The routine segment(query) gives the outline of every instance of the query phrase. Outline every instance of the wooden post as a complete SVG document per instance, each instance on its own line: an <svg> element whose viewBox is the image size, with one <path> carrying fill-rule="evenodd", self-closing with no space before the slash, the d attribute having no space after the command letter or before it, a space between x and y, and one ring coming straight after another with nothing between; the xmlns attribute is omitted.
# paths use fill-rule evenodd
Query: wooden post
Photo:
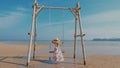
<svg viewBox="0 0 120 68"><path fill-rule="evenodd" d="M76 41L77 29L77 18L75 18L75 26L74 39L74 55L73 57L75 60L76 56Z"/></svg>
<svg viewBox="0 0 120 68"><path fill-rule="evenodd" d="M36 45L37 41L36 43L36 29L37 21L36 23L37 19L36 21L37 17L38 16L35 16L35 20L34 27L34 41L33 54L33 61L35 59L35 55Z"/></svg>
<svg viewBox="0 0 120 68"><path fill-rule="evenodd" d="M76 8L76 13L79 15L77 15L79 20L77 21L79 21L80 33L81 40L82 50L83 55L84 65L86 65L86 58L85 51L84 42L84 38L83 40L84 35L82 29L82 24L80 18L80 7L78 2Z"/></svg>
<svg viewBox="0 0 120 68"><path fill-rule="evenodd" d="M28 52L28 54L27 65L27 67L29 63L31 58L32 46L32 41L34 33L32 32L34 32L34 28L35 18L35 12L36 8L35 3L36 5L36 0L34 0L33 12L32 19L32 23L30 35L29 47Z"/></svg>

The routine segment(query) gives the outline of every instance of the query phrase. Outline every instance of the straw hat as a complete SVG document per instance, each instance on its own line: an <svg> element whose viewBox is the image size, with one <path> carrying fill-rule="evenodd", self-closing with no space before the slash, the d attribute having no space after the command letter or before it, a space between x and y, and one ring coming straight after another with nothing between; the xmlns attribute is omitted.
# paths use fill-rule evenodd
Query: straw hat
<svg viewBox="0 0 120 68"><path fill-rule="evenodd" d="M55 44L60 44L60 42L59 38L54 38L56 39L52 40L52 43Z"/></svg>

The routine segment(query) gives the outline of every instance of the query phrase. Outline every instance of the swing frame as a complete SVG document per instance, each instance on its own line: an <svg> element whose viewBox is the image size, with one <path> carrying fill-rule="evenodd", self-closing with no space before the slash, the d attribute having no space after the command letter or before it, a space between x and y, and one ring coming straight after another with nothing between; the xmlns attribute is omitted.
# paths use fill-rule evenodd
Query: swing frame
<svg viewBox="0 0 120 68"><path fill-rule="evenodd" d="M84 38L85 34L83 34L82 27L82 25L80 17L80 7L79 3L77 3L75 8L69 8L59 7L45 6L38 6L38 4L36 0L34 0L34 5L32 6L33 10L32 21L31 32L29 33L30 37L28 51L27 66L29 65L31 59L32 49L32 42L34 46L33 51L33 61L35 58L35 50L37 49L35 49L37 41L36 43L36 36L37 38L36 33L36 25L37 17L41 10L46 9L62 10L68 10L74 15L75 19L75 24L74 39L74 52L73 57L75 60L76 56L76 45L77 37L80 37L81 39L82 50L83 56L83 61L85 66L86 64L86 56L85 52L84 41L83 36ZM80 34L77 34L77 23L80 29ZM31 40L35 39L34 40L34 41Z"/></svg>

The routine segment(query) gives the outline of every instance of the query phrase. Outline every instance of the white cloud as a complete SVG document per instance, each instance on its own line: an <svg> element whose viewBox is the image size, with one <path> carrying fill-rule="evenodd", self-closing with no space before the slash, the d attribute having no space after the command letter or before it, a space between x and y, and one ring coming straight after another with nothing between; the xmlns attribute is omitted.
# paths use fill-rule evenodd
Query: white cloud
<svg viewBox="0 0 120 68"><path fill-rule="evenodd" d="M22 20L20 19L23 19L26 14L25 14L21 11L16 11L18 10L14 11L9 11L8 13L8 11L0 14L0 28L3 28L1 29L11 27L13 26L20 21Z"/></svg>
<svg viewBox="0 0 120 68"><path fill-rule="evenodd" d="M120 10L113 10L111 11L101 12L101 13L90 15L83 18L84 22L95 23L103 23L116 22L120 21L119 17L120 19Z"/></svg>
<svg viewBox="0 0 120 68"><path fill-rule="evenodd" d="M13 25L19 20L20 20L21 17L24 16L23 14L19 13L10 12L10 14L8 15L6 15L2 17L0 17L0 28L5 28Z"/></svg>
<svg viewBox="0 0 120 68"><path fill-rule="evenodd" d="M63 26L63 24L66 25L70 24L74 24L74 20L69 20L65 21L56 22L48 23L41 23L43 24L39 23L37 24L40 25L38 28L50 27L57 26L55 25L59 26ZM73 27L74 27L74 26L73 25Z"/></svg>
<svg viewBox="0 0 120 68"><path fill-rule="evenodd" d="M87 39L100 38L115 38L120 37L120 34L119 29L115 28L105 27L98 28L94 27L96 28L93 27L92 29L92 27L88 29L84 29L85 35L86 33L86 37Z"/></svg>
<svg viewBox="0 0 120 68"><path fill-rule="evenodd" d="M90 15L83 18L82 17L83 22L85 25L84 30L86 34L86 38L90 39L95 38L111 38L115 37L113 38L120 37L120 30L119 32L120 26L119 28L120 22L120 18L119 20L120 16L120 10L115 10L113 11L109 11L103 12L96 14Z"/></svg>
<svg viewBox="0 0 120 68"><path fill-rule="evenodd" d="M20 11L24 11L24 12L28 11L28 9L21 7L17 7L16 10Z"/></svg>

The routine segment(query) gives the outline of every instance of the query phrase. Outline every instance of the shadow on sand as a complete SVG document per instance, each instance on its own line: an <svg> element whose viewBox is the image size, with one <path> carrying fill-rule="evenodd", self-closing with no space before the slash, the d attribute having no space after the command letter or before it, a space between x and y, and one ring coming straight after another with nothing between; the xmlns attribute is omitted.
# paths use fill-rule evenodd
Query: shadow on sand
<svg viewBox="0 0 120 68"><path fill-rule="evenodd" d="M11 60L15 59L19 60L24 61L24 59L27 57L23 56L10 56L4 57L6 56L0 56L0 62L3 63L13 64L22 66L26 66L26 64L13 61L9 61L9 59L13 59Z"/></svg>
<svg viewBox="0 0 120 68"><path fill-rule="evenodd" d="M39 60L37 59L33 61L36 61L47 64L54 64L53 60L51 58L50 56L48 60Z"/></svg>

